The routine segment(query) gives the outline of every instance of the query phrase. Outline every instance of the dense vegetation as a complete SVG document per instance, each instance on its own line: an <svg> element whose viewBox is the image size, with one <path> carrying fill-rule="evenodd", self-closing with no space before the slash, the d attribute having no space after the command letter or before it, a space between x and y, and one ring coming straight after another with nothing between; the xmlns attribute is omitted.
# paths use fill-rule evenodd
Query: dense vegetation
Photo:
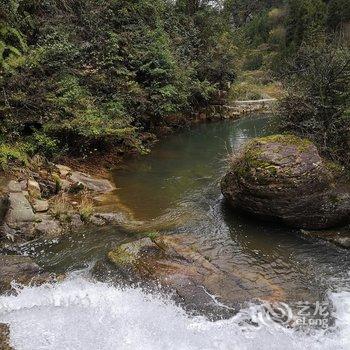
<svg viewBox="0 0 350 350"><path fill-rule="evenodd" d="M181 1L175 4L168 3L162 0L102 0L94 0L10 1L2 5L1 43L1 103L0 112L2 116L1 133L3 140L15 142L26 136L31 153L41 151L51 155L60 149L72 153L85 153L94 150L104 150L121 143L128 147L141 148L139 131L151 131L166 121L167 116L185 114L189 115L200 106L209 103L219 89L224 87L234 79L234 60L235 49L223 22L219 21L217 9L207 6L188 9Z"/></svg>
<svg viewBox="0 0 350 350"><path fill-rule="evenodd" d="M284 81L288 95L282 103L282 128L311 137L321 144L326 153L342 161L349 152L347 140L349 91L348 80L348 49L344 43L349 40L350 4L349 0L227 0L223 1L185 0L170 1L162 0L0 0L0 166L4 167L13 157L25 163L27 154L43 153L50 158L58 154L87 154L115 149L134 149L144 152L144 140L170 121L178 120L178 125L191 120L199 109L216 101L220 91L234 89L236 76L243 76L241 71L268 72L269 79ZM335 36L340 44L330 49L326 37ZM316 59L325 52L328 60ZM338 63L345 69L336 72ZM308 60L304 66L297 63ZM304 111L295 107L304 105ZM328 57L329 50L335 53ZM301 86L296 91L295 84Z"/></svg>

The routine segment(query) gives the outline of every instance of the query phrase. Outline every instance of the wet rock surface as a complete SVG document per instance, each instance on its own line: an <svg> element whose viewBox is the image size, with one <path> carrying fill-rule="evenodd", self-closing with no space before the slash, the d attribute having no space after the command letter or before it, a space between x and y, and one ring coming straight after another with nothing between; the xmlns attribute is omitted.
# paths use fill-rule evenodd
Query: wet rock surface
<svg viewBox="0 0 350 350"><path fill-rule="evenodd" d="M213 319L227 317L234 314L237 308L252 298L250 285L232 272L224 271L212 263L194 248L190 243L189 235L173 235L171 236L160 236L152 239L147 237L128 243L122 244L109 252L106 259L98 262L95 266L93 273L98 279L107 280L117 283L136 284L150 288L159 287L172 295L174 299L189 311L205 315ZM276 300L281 297L281 291L268 283L261 282L255 289L261 288L261 293L255 293L262 299Z"/></svg>
<svg viewBox="0 0 350 350"><path fill-rule="evenodd" d="M13 290L11 284L13 282L20 284L27 284L31 283L36 284L41 284L52 280L52 277L47 273L43 272L41 268L29 257L16 255L0 255L0 294Z"/></svg>
<svg viewBox="0 0 350 350"><path fill-rule="evenodd" d="M261 218L271 220L279 220L293 227L311 229L323 229L346 223L350 220L350 192L348 186L340 185L338 177L341 171L335 164L327 162L321 158L316 147L309 141L290 135L275 135L263 138L255 139L248 143L239 155L232 160L229 171L221 182L222 193L227 201L233 208L247 212Z"/></svg>
<svg viewBox="0 0 350 350"><path fill-rule="evenodd" d="M10 345L10 330L8 325L6 324L0 324L0 350L13 350L13 349Z"/></svg>
<svg viewBox="0 0 350 350"><path fill-rule="evenodd" d="M342 248L346 249L350 249L350 225L341 228L318 231L302 230L301 229L301 234L305 237L307 238L323 240L334 244Z"/></svg>

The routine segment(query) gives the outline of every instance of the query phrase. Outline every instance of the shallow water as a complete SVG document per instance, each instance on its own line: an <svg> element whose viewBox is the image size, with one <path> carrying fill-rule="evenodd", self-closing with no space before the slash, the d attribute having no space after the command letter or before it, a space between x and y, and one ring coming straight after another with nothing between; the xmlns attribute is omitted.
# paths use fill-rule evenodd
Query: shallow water
<svg viewBox="0 0 350 350"><path fill-rule="evenodd" d="M243 283L248 298L261 298L269 296L271 288L285 301L292 302L303 300L313 301L322 299L330 289L342 288L348 285L347 271L350 271L350 256L348 252L321 242L310 242L299 237L297 232L281 225L263 223L250 216L242 216L234 212L223 203L219 185L220 180L227 169L226 157L230 154L235 154L244 143L252 137L268 135L271 131L270 117L257 116L234 121L227 121L200 125L190 130L170 136L159 143L149 156L127 162L125 168L115 172L115 180L121 202L133 210L135 218L154 222L154 230L161 229L170 219L177 218L175 227L163 231L168 233L179 232L189 235L197 249L213 263L225 271L235 274Z"/></svg>
<svg viewBox="0 0 350 350"><path fill-rule="evenodd" d="M133 213L134 219L144 221L144 232L157 231L166 234L184 233L187 242L212 263L235 278L243 288L237 299L246 301L240 312L231 319L213 322L201 317L191 317L166 297L130 288L123 289L92 281L88 272L72 273L69 279L54 286L26 287L16 296L0 296L0 322L8 322L11 326L11 339L18 349L238 349L350 349L350 291L349 284L350 256L349 252L323 242L303 240L295 231L280 225L264 223L232 212L223 202L219 186L220 179L227 169L226 161L227 155L236 152L249 138L270 134L269 118L257 116L240 120L205 124L169 136L157 144L150 155L128 161L123 168L114 172L119 200ZM89 265L103 256L113 245L135 238L135 231L116 227L89 230L57 241L45 242L39 241L21 248L22 252L32 255L44 267L55 272L72 271ZM333 312L327 329L305 327L300 331L268 322L262 317L258 299L271 299L286 303L295 311L297 303L326 303ZM220 294L215 296L220 303Z"/></svg>

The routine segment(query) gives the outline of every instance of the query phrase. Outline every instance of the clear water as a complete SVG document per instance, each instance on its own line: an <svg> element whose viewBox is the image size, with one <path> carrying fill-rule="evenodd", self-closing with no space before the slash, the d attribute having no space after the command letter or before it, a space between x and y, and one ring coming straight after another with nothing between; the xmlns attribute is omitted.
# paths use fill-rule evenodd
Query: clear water
<svg viewBox="0 0 350 350"><path fill-rule="evenodd" d="M158 231L165 234L183 233L187 243L193 246L213 263L238 281L242 288L236 298L244 303L240 312L231 319L212 322L202 317L190 317L166 296L150 294L135 288L121 288L93 281L88 271L81 273L71 272L69 279L54 286L26 287L16 296L0 296L0 321L11 325L11 340L17 349L238 349L350 349L350 290L349 286L350 252L322 242L304 240L294 231L282 226L259 222L252 217L242 217L224 206L218 182L227 169L225 158L250 138L268 134L270 130L267 117L254 117L240 120L200 125L189 130L169 136L157 144L150 155L128 161L123 168L114 172L119 199L133 214L134 218L144 222L144 231ZM88 265L100 258L114 245L134 238L136 230L110 227L85 231L58 241L34 243L21 248L22 252L34 256L40 264L53 271L74 271ZM298 330L266 322L261 316L261 309L256 300L270 298L292 305L299 301L313 303L317 301L330 303L334 322L326 329L308 327Z"/></svg>

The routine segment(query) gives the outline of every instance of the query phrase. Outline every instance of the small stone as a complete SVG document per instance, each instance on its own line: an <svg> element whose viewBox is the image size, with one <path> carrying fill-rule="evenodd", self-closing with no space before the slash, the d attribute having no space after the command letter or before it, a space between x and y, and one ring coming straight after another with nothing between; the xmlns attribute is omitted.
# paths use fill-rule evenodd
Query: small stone
<svg viewBox="0 0 350 350"><path fill-rule="evenodd" d="M71 183L67 180L65 179L61 179L60 182L60 186L62 191L66 192L69 191L70 187L71 187Z"/></svg>
<svg viewBox="0 0 350 350"><path fill-rule="evenodd" d="M49 208L49 204L47 200L41 200L35 199L32 205L35 212L44 212L48 211Z"/></svg>
<svg viewBox="0 0 350 350"><path fill-rule="evenodd" d="M8 191L11 192L17 193L22 191L22 189L20 183L14 180L12 180L8 183L7 188L8 186Z"/></svg>
<svg viewBox="0 0 350 350"><path fill-rule="evenodd" d="M22 191L26 191L27 190L27 186L28 182L27 180L23 180L19 182L21 187Z"/></svg>
<svg viewBox="0 0 350 350"><path fill-rule="evenodd" d="M63 165L57 164L56 167L57 168L59 172L62 177L65 177L71 173L72 171L70 167Z"/></svg>
<svg viewBox="0 0 350 350"><path fill-rule="evenodd" d="M5 218L6 223L12 228L18 228L23 223L33 222L35 220L35 216L31 206L27 198L21 193L9 193L9 200L10 206Z"/></svg>
<svg viewBox="0 0 350 350"><path fill-rule="evenodd" d="M41 222L36 225L35 228L36 233L40 235L53 237L60 236L62 232L62 228L58 221L55 220L50 218L46 218Z"/></svg>
<svg viewBox="0 0 350 350"><path fill-rule="evenodd" d="M39 184L34 180L30 179L29 181L28 179L28 191L31 197L32 196L34 198L41 198L41 190Z"/></svg>
<svg viewBox="0 0 350 350"><path fill-rule="evenodd" d="M71 219L70 226L70 227L75 229L83 226L84 224L79 214L74 214Z"/></svg>
<svg viewBox="0 0 350 350"><path fill-rule="evenodd" d="M106 224L106 221L99 217L95 215L92 215L89 219L90 223L92 223L94 225L98 226L102 226Z"/></svg>

